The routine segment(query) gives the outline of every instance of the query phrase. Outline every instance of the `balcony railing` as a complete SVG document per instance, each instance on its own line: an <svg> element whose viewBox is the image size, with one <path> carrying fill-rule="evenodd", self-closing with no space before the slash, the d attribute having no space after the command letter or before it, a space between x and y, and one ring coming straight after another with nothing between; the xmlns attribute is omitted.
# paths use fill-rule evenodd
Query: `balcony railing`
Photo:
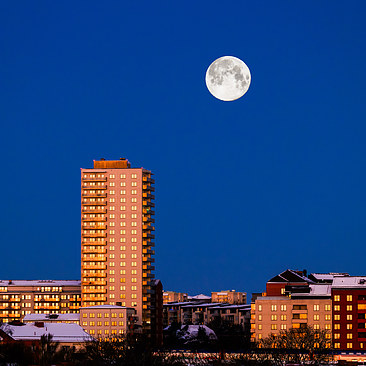
<svg viewBox="0 0 366 366"><path fill-rule="evenodd" d="M83 207L82 212L83 213L93 213L91 214L95 213L96 214L101 213L105 213L107 212L107 208L99 209L91 209L87 207ZM94 220L92 221L96 221L98 220Z"/></svg>
<svg viewBox="0 0 366 366"><path fill-rule="evenodd" d="M107 241L90 241L90 242L88 241L84 242L83 240L82 245L100 246L105 246L107 243Z"/></svg>
<svg viewBox="0 0 366 366"><path fill-rule="evenodd" d="M103 222L107 221L107 218L105 217L82 217L82 221L88 222L86 221L99 222Z"/></svg>
<svg viewBox="0 0 366 366"><path fill-rule="evenodd" d="M82 253L85 254L93 253L100 254L106 254L106 249L90 249L84 248L83 250L82 248Z"/></svg>
<svg viewBox="0 0 366 366"><path fill-rule="evenodd" d="M107 181L107 177L82 177L82 180L83 182L94 181L92 182L97 181Z"/></svg>
<svg viewBox="0 0 366 366"><path fill-rule="evenodd" d="M99 285L104 286L108 283L105 281L84 281L83 280L82 285L90 285L97 286Z"/></svg>
<svg viewBox="0 0 366 366"><path fill-rule="evenodd" d="M107 197L107 193L84 193L83 192L82 197Z"/></svg>
<svg viewBox="0 0 366 366"><path fill-rule="evenodd" d="M105 256L101 257L97 257L85 256L87 257L82 257L82 262L104 262L108 259Z"/></svg>
<svg viewBox="0 0 366 366"><path fill-rule="evenodd" d="M106 297L104 296L96 297L98 296L85 296L87 297L83 297L83 302L92 301L99 301L103 302L106 301Z"/></svg>
<svg viewBox="0 0 366 366"><path fill-rule="evenodd" d="M89 270L103 270L107 268L107 266L106 265L100 266L102 265L84 265L83 264L82 269Z"/></svg>
<svg viewBox="0 0 366 366"><path fill-rule="evenodd" d="M105 233L83 233L82 236L85 237L105 237L103 238L107 237L107 234Z"/></svg>
<svg viewBox="0 0 366 366"><path fill-rule="evenodd" d="M105 289L86 289L88 290L83 290L83 293L88 294L102 294L107 292L107 290Z"/></svg>
<svg viewBox="0 0 366 366"><path fill-rule="evenodd" d="M103 278L107 276L107 274L105 273L83 273L82 276L86 278L90 277L95 278Z"/></svg>

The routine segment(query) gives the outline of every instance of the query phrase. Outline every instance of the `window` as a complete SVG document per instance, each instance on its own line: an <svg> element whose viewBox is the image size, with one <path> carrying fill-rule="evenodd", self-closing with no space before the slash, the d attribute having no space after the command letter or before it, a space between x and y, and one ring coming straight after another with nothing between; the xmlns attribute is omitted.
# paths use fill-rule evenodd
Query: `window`
<svg viewBox="0 0 366 366"><path fill-rule="evenodd" d="M338 314L339 315L334 315L334 320L338 320L339 322L340 318L340 315Z"/></svg>
<svg viewBox="0 0 366 366"><path fill-rule="evenodd" d="M347 329L351 330L352 328L352 324L347 324Z"/></svg>
<svg viewBox="0 0 366 366"><path fill-rule="evenodd" d="M281 324L281 330L286 330L287 328L286 324Z"/></svg>
<svg viewBox="0 0 366 366"><path fill-rule="evenodd" d="M340 295L334 295L334 301L340 301Z"/></svg>
<svg viewBox="0 0 366 366"><path fill-rule="evenodd" d="M281 315L281 321L286 321L287 319L287 315Z"/></svg>
<svg viewBox="0 0 366 366"><path fill-rule="evenodd" d="M134 235L138 234L137 233L137 230L131 230L131 234Z"/></svg>
<svg viewBox="0 0 366 366"><path fill-rule="evenodd" d="M276 324L272 324L271 326L271 330L277 330L277 325Z"/></svg>
<svg viewBox="0 0 366 366"><path fill-rule="evenodd" d="M281 305L281 311L286 311L287 309L287 305Z"/></svg>
<svg viewBox="0 0 366 366"><path fill-rule="evenodd" d="M131 194L134 195L138 194L137 193L137 190L131 190Z"/></svg>
<svg viewBox="0 0 366 366"><path fill-rule="evenodd" d="M131 177L132 179L136 179L137 178L137 174L132 174Z"/></svg>
<svg viewBox="0 0 366 366"><path fill-rule="evenodd" d="M340 328L340 324L334 324L334 328L335 330L339 330Z"/></svg>
<svg viewBox="0 0 366 366"><path fill-rule="evenodd" d="M126 201L126 198L122 197L124 198L120 198L120 202L123 203L127 202Z"/></svg>
<svg viewBox="0 0 366 366"><path fill-rule="evenodd" d="M329 314L325 315L325 319L326 321L330 321L331 320L331 316L332 315Z"/></svg>
<svg viewBox="0 0 366 366"><path fill-rule="evenodd" d="M131 266L134 267L138 266L137 265L137 262L131 262Z"/></svg>
<svg viewBox="0 0 366 366"><path fill-rule="evenodd" d="M114 195L115 193L115 191L114 190L110 190L109 193L109 194Z"/></svg>
<svg viewBox="0 0 366 366"><path fill-rule="evenodd" d="M112 219L114 219L115 218L115 214L111 214L108 216Z"/></svg>
<svg viewBox="0 0 366 366"><path fill-rule="evenodd" d="M120 229L120 234L123 235L127 234L126 233L126 230L122 229L121 231Z"/></svg>
<svg viewBox="0 0 366 366"><path fill-rule="evenodd" d="M131 242L136 243L137 242L137 238L131 238Z"/></svg>
<svg viewBox="0 0 366 366"><path fill-rule="evenodd" d="M326 305L325 306L325 311L330 311L331 310L331 306L332 305L328 304Z"/></svg>
<svg viewBox="0 0 366 366"><path fill-rule="evenodd" d="M136 251L137 250L137 246L131 246L131 250Z"/></svg>
<svg viewBox="0 0 366 366"><path fill-rule="evenodd" d="M353 344L351 343L347 343L347 349L352 349L353 348Z"/></svg>
<svg viewBox="0 0 366 366"><path fill-rule="evenodd" d="M313 318L315 322L316 321L319 321L319 314L314 314Z"/></svg>
<svg viewBox="0 0 366 366"><path fill-rule="evenodd" d="M334 348L340 348L340 343L334 343Z"/></svg>
<svg viewBox="0 0 366 366"><path fill-rule="evenodd" d="M131 270L131 274L134 275L138 274L137 273L137 270Z"/></svg>
<svg viewBox="0 0 366 366"><path fill-rule="evenodd" d="M314 330L319 330L320 329L320 325L318 324L314 324L313 326Z"/></svg>
<svg viewBox="0 0 366 366"><path fill-rule="evenodd" d="M137 291L137 286L131 286L131 290L133 291Z"/></svg>
<svg viewBox="0 0 366 366"><path fill-rule="evenodd" d="M127 218L126 217L126 214L122 213L124 214L120 214L120 218L123 219Z"/></svg>
<svg viewBox="0 0 366 366"><path fill-rule="evenodd" d="M137 214L131 214L131 218L136 219L137 218Z"/></svg>
<svg viewBox="0 0 366 366"><path fill-rule="evenodd" d="M284 295L285 293L285 288L281 288L281 294Z"/></svg>
<svg viewBox="0 0 366 366"><path fill-rule="evenodd" d="M121 206L120 209L122 211L126 210L126 206Z"/></svg>
<svg viewBox="0 0 366 366"><path fill-rule="evenodd" d="M262 321L262 315L258 315L258 321Z"/></svg>
<svg viewBox="0 0 366 366"><path fill-rule="evenodd" d="M125 187L126 186L126 182L121 182L120 185L121 187Z"/></svg>
<svg viewBox="0 0 366 366"><path fill-rule="evenodd" d="M131 254L131 258L134 259L138 258L137 257L137 254Z"/></svg>
<svg viewBox="0 0 366 366"><path fill-rule="evenodd" d="M262 330L262 324L259 324L258 326L258 330Z"/></svg>
<svg viewBox="0 0 366 366"><path fill-rule="evenodd" d="M347 301L352 301L352 295L347 295Z"/></svg>
<svg viewBox="0 0 366 366"><path fill-rule="evenodd" d="M131 182L131 186L136 187L137 186L137 182Z"/></svg>
<svg viewBox="0 0 366 366"><path fill-rule="evenodd" d="M114 174L110 174L109 177L109 178L114 179L115 177L115 175Z"/></svg>
<svg viewBox="0 0 366 366"><path fill-rule="evenodd" d="M121 190L120 193L121 195L125 195L126 193L126 191L125 190Z"/></svg>
<svg viewBox="0 0 366 366"><path fill-rule="evenodd" d="M347 305L347 311L352 311L352 305Z"/></svg>
<svg viewBox="0 0 366 366"><path fill-rule="evenodd" d="M126 175L125 174L121 174L120 177L121 179L125 179L126 177Z"/></svg>
<svg viewBox="0 0 366 366"><path fill-rule="evenodd" d="M334 311L340 311L340 305L334 305Z"/></svg>
<svg viewBox="0 0 366 366"><path fill-rule="evenodd" d="M131 222L131 226L137 227L135 226L137 226L137 222Z"/></svg>
<svg viewBox="0 0 366 366"><path fill-rule="evenodd" d="M331 328L331 324L325 324L325 328L326 330L330 330Z"/></svg>
<svg viewBox="0 0 366 366"><path fill-rule="evenodd" d="M258 305L258 311L262 311L262 305Z"/></svg>
<svg viewBox="0 0 366 366"><path fill-rule="evenodd" d="M134 211L138 210L137 209L137 206L131 206L131 210Z"/></svg>
<svg viewBox="0 0 366 366"><path fill-rule="evenodd" d="M277 319L277 315L271 315L271 319L272 321L276 321Z"/></svg>
<svg viewBox="0 0 366 366"><path fill-rule="evenodd" d="M315 311L319 311L320 310L320 306L318 304L314 304L313 309Z"/></svg>
<svg viewBox="0 0 366 366"><path fill-rule="evenodd" d="M127 258L126 257L126 254L124 253L122 254L120 254L120 258L123 259Z"/></svg>
<svg viewBox="0 0 366 366"><path fill-rule="evenodd" d="M131 282L134 283L138 282L137 281L137 278L131 278Z"/></svg>
<svg viewBox="0 0 366 366"><path fill-rule="evenodd" d="M352 320L352 314L347 314L347 320Z"/></svg>
<svg viewBox="0 0 366 366"><path fill-rule="evenodd" d="M126 289L126 286L122 285L124 286L120 286L120 290L123 291L127 290Z"/></svg>

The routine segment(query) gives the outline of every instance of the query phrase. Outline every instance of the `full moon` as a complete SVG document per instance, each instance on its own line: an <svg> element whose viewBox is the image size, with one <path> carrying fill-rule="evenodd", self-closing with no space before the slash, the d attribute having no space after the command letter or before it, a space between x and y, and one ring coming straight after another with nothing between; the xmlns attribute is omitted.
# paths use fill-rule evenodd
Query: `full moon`
<svg viewBox="0 0 366 366"><path fill-rule="evenodd" d="M206 74L206 85L211 94L218 99L225 101L232 101L240 98L246 93L250 85L251 79L250 71L246 64L241 60L232 56L224 56L215 60L208 68Z"/></svg>

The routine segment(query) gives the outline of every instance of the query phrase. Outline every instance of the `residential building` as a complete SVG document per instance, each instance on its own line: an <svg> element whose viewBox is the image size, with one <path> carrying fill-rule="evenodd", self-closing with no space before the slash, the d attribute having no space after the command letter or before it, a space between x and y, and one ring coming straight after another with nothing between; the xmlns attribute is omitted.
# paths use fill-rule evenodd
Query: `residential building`
<svg viewBox="0 0 366 366"><path fill-rule="evenodd" d="M6 323L14 320L18 320L22 321L25 315L33 313L40 313L49 314L58 313L63 314L78 313L78 310L81 305L81 294L80 281L66 280L0 280L0 320Z"/></svg>
<svg viewBox="0 0 366 366"><path fill-rule="evenodd" d="M84 331L79 325L75 324L47 323L39 322L23 324L18 322L15 324L4 324L0 326L0 342L5 343L22 343L28 346L32 346L34 352L37 353L40 351L40 341L42 336L47 335L52 335L52 342L57 343L65 349L69 348L78 349L82 348L85 343L94 340L94 338Z"/></svg>
<svg viewBox="0 0 366 366"><path fill-rule="evenodd" d="M333 282L331 291L333 307L333 346L336 350L355 351L366 351L366 277L354 276L335 276Z"/></svg>
<svg viewBox="0 0 366 366"><path fill-rule="evenodd" d="M97 338L109 338L126 334L129 332L134 332L137 319L136 314L136 309L132 307L128 307L113 305L101 305L97 306L84 307L80 309L80 324L87 333Z"/></svg>
<svg viewBox="0 0 366 366"><path fill-rule="evenodd" d="M137 316L137 324L141 326L146 333L150 333L155 310L152 298L153 292L154 268L154 241L154 210L154 194L154 180L150 171L142 168L132 168L127 159L113 160L102 160L95 161L92 169L81 169L81 254L82 300L83 307L106 305L116 305L135 309Z"/></svg>
<svg viewBox="0 0 366 366"><path fill-rule="evenodd" d="M218 292L212 292L211 295L212 302L226 303L233 304L246 304L247 299L246 298L246 293L242 292L237 292L234 290L228 290L224 291L225 290Z"/></svg>
<svg viewBox="0 0 366 366"><path fill-rule="evenodd" d="M171 291L164 291L163 294L163 303L166 304L170 302L182 302L187 301L187 295L186 293L182 293Z"/></svg>

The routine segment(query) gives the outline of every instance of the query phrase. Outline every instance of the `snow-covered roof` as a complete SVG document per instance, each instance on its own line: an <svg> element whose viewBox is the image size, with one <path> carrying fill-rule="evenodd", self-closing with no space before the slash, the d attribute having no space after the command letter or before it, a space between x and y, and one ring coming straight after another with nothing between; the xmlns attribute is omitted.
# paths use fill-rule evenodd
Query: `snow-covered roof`
<svg viewBox="0 0 366 366"><path fill-rule="evenodd" d="M314 296L329 297L331 296L331 291L332 285L330 284L309 284L310 292L298 293L293 293L292 296L295 297L310 297Z"/></svg>
<svg viewBox="0 0 366 366"><path fill-rule="evenodd" d="M338 276L334 277L332 288L339 287L344 287L349 288L347 287L365 288L366 290L366 276L357 276L337 277Z"/></svg>
<svg viewBox="0 0 366 366"><path fill-rule="evenodd" d="M81 281L79 280L0 280L0 286L38 286L36 287L51 286L55 287L64 286L81 286Z"/></svg>
<svg viewBox="0 0 366 366"><path fill-rule="evenodd" d="M4 324L0 326L0 329L5 332L15 340L39 340L42 335L52 334L54 342L77 343L89 341L94 340L89 334L84 331L82 327L77 324L69 323L71 324L59 323L44 323L44 327L38 327L30 323L22 325L15 326L17 325Z"/></svg>
<svg viewBox="0 0 366 366"><path fill-rule="evenodd" d="M26 322L36 322L41 321L45 322L52 321L59 321L63 322L70 321L79 321L80 319L80 314L73 314L75 313L67 314L38 314L33 313L25 315L23 321Z"/></svg>
<svg viewBox="0 0 366 366"><path fill-rule="evenodd" d="M220 304L221 303L199 303L191 302L188 304L181 307L186 308L190 308L203 307L207 307L216 306Z"/></svg>
<svg viewBox="0 0 366 366"><path fill-rule="evenodd" d="M199 294L199 295L192 296L188 296L188 299L197 300L207 300L212 298L209 296L207 296L203 294Z"/></svg>
<svg viewBox="0 0 366 366"><path fill-rule="evenodd" d="M251 305L249 304L226 304L222 303L218 306L215 306L210 309L240 309L249 310L251 309Z"/></svg>

